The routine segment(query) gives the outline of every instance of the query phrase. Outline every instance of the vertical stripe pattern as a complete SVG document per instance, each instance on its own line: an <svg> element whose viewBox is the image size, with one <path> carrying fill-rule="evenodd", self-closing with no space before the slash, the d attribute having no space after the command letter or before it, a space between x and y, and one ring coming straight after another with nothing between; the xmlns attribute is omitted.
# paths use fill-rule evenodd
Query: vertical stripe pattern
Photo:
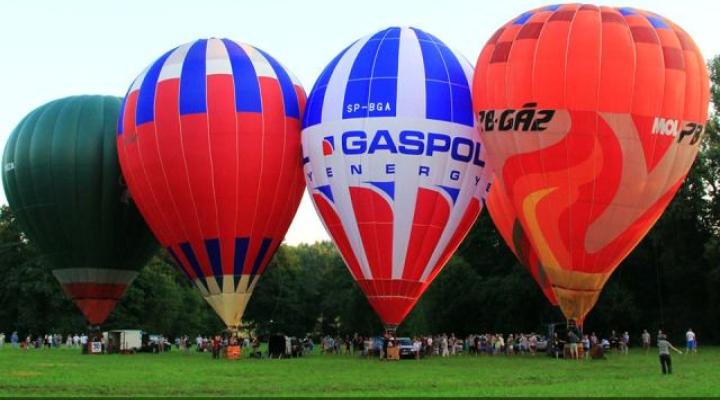
<svg viewBox="0 0 720 400"><path fill-rule="evenodd" d="M485 169L485 153L476 136L469 87L473 69L464 58L435 37L415 28L391 27L356 41L334 58L321 74L309 96L309 105L303 121L302 141L306 184L317 211L343 257L349 270L382 320L389 326L398 326L449 259L481 211L489 185L490 172Z"/></svg>
<svg viewBox="0 0 720 400"><path fill-rule="evenodd" d="M158 239L169 252L178 266L194 283L228 326L238 326L247 301L260 276L283 239L300 201L302 190L300 138L301 116L304 110L305 94L301 85L278 61L259 49L227 39L200 39L178 47L163 55L135 80L124 101L122 114L118 123L118 149L123 173L141 212Z"/></svg>

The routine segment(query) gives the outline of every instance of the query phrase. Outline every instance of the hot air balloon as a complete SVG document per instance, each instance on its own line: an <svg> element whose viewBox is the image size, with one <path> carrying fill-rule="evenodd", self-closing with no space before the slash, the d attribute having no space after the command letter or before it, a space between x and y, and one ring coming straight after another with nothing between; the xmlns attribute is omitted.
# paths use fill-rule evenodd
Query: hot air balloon
<svg viewBox="0 0 720 400"><path fill-rule="evenodd" d="M26 116L12 133L5 147L3 158L3 184L10 205L22 230L51 265L54 276L58 279L67 295L75 302L91 325L99 325L104 322L135 277L157 248L157 244L127 192L120 173L115 146L115 123L119 114L121 98L105 96L74 96L53 101L36 109Z"/></svg>
<svg viewBox="0 0 720 400"><path fill-rule="evenodd" d="M311 91L303 121L302 142L306 183L316 209L351 273L389 332L395 330L446 263L467 233L481 211L491 175L485 167L485 150L478 140L472 113L470 87L472 68L466 60L435 37L419 29L391 27L359 40L340 53L324 70Z"/></svg>
<svg viewBox="0 0 720 400"><path fill-rule="evenodd" d="M298 207L303 190L300 138L300 117L304 109L305 93L301 86L280 63L262 50L226 39L211 39L191 42L165 53L136 78L125 98L117 132L118 150L123 174L143 216L162 245L230 329L237 329L249 298L261 275L281 242Z"/></svg>
<svg viewBox="0 0 720 400"><path fill-rule="evenodd" d="M580 324L597 300L603 286L618 265L653 226L680 187L697 153L708 110L709 82L704 60L690 36L670 20L653 13L632 8L599 7L591 5L567 4L530 10L504 25L491 37L478 58L473 84L474 111L496 180L487 206L507 243L519 257L537 257L537 269L549 284L565 317Z"/></svg>

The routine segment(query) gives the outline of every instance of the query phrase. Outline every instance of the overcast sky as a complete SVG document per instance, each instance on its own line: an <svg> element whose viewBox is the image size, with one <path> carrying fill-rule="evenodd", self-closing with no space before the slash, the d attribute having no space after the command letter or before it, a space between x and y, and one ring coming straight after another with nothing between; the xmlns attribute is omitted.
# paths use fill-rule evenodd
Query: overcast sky
<svg viewBox="0 0 720 400"><path fill-rule="evenodd" d="M251 44L266 51L285 65L297 76L308 91L323 68L336 54L356 39L388 26L412 25L433 34L474 62L485 42L500 25L527 10L552 3L544 1L431 0L293 1L267 0L203 1L159 0L127 1L30 1L0 1L0 126L0 149L4 149L9 134L23 116L36 107L56 98L79 94L105 94L122 96L130 83L143 68L166 51L180 44L199 38L224 37ZM600 1L595 4L628 6L650 10L668 18L681 26L694 38L706 58L720 54L720 0L695 1L636 0L623 3ZM291 244L327 239L326 233L306 195L285 241ZM0 203L7 203L5 195L0 186Z"/></svg>

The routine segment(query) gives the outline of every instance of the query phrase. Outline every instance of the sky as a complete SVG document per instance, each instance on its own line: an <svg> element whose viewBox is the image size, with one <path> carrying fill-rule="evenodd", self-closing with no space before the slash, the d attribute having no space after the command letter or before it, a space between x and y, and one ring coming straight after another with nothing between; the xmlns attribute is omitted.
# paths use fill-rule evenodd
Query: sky
<svg viewBox="0 0 720 400"><path fill-rule="evenodd" d="M281 0L190 1L176 0L75 1L1 0L0 5L0 126L0 148L4 149L8 137L19 121L31 110L53 99L80 94L102 94L122 96L133 79L149 64L169 49L198 38L223 37L250 44L266 51L292 71L308 91L324 67L339 52L355 40L389 26L414 26L433 34L474 61L487 40L498 27L527 10L552 3L548 1L490 0L365 0L361 1ZM720 1L630 0L626 2L598 1L594 4L632 7L650 10L679 24L693 37L706 58L720 54ZM286 238L288 244L311 243L328 237L306 194ZM0 186L0 205L8 202Z"/></svg>

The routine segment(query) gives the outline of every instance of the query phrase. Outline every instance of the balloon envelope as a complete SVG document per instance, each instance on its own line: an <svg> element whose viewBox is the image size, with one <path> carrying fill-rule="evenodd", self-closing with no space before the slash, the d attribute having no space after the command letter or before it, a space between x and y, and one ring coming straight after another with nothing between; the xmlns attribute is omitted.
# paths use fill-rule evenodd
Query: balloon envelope
<svg viewBox="0 0 720 400"><path fill-rule="evenodd" d="M91 324L96 325L103 323L134 278L157 248L156 242L133 203L129 198L120 173L115 146L115 123L119 114L121 99L107 96L74 96L53 101L36 109L26 116L10 136L3 155L3 183L9 203L23 231L50 262L53 274L60 282L65 292L77 305Z"/></svg>
<svg viewBox="0 0 720 400"><path fill-rule="evenodd" d="M650 12L635 9L571 4L536 8L505 24L491 37L478 58L473 85L473 101L483 144L487 146L490 162L497 176L489 204L491 214L509 246L519 256L537 257L537 265L567 318L581 322L596 302L600 291L612 272L652 227L681 185L696 155L708 110L708 77L703 57L687 33L667 19Z"/></svg>
<svg viewBox="0 0 720 400"><path fill-rule="evenodd" d="M480 213L489 184L484 151L478 140L473 120L469 84L473 70L467 61L436 38L418 29L392 27L358 40L333 59L319 77L309 97L303 123L302 143L307 187L317 211L343 257L348 269L363 291L374 309L389 329L399 325L453 253Z"/></svg>
<svg viewBox="0 0 720 400"><path fill-rule="evenodd" d="M259 278L281 242L297 209L303 190L300 142L300 122L305 100L304 89L274 58L254 47L225 39L202 39L183 45L164 54L136 78L126 96L118 126L118 149L123 173L143 215L158 239L228 327L238 327L247 302Z"/></svg>

